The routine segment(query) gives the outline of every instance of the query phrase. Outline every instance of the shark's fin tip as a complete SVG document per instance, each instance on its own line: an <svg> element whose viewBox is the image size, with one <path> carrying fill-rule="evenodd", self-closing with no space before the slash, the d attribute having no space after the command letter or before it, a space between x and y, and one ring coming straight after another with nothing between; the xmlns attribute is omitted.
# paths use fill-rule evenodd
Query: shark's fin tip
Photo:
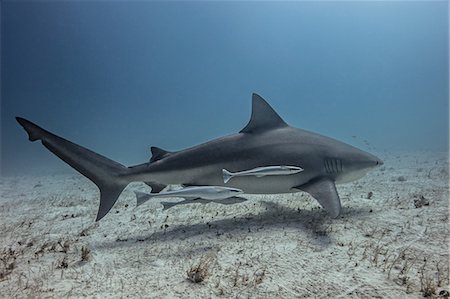
<svg viewBox="0 0 450 299"><path fill-rule="evenodd" d="M20 117L16 117L16 120L25 130L27 132L29 141L35 141L41 139L47 131L46 131L40 127L33 123L25 119Z"/></svg>
<svg viewBox="0 0 450 299"><path fill-rule="evenodd" d="M172 153L170 152L165 150L158 147L152 146L151 149L152 156L150 160L150 163L160 160L170 155Z"/></svg>

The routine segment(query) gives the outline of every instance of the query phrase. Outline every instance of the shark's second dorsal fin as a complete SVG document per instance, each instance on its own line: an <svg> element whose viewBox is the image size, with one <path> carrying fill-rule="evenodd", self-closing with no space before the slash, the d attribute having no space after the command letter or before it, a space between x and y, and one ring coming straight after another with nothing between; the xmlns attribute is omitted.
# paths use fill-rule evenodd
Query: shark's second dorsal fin
<svg viewBox="0 0 450 299"><path fill-rule="evenodd" d="M286 127L287 125L285 122L273 109L263 98L258 95L254 93L252 96L252 111L251 118L249 122L239 133L256 133L265 131L277 128Z"/></svg>
<svg viewBox="0 0 450 299"><path fill-rule="evenodd" d="M152 145L151 150L152 156L150 160L150 163L163 159L165 157L166 157L172 153L170 152L157 147L153 147Z"/></svg>

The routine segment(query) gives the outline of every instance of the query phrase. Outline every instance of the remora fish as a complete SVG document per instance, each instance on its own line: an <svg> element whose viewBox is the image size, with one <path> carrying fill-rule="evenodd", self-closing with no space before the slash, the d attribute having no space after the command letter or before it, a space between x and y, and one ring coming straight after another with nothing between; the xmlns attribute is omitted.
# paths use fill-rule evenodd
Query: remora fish
<svg viewBox="0 0 450 299"><path fill-rule="evenodd" d="M233 197L215 200L205 199L200 198L186 199L176 202L160 202L163 206L163 210L166 210L172 207L177 205L192 204L199 204L216 203L226 205L230 205L247 201L247 199L241 197L233 196ZM150 199L153 195L145 193L135 191L137 200L137 206Z"/></svg>
<svg viewBox="0 0 450 299"><path fill-rule="evenodd" d="M239 203L247 201L247 199L240 197L238 197L234 196L234 197L216 200L200 199L202 198L194 199L186 199L182 201L176 202L160 202L163 206L163 210L166 210L174 206L179 205L201 203L199 204L216 203L224 205L230 205Z"/></svg>
<svg viewBox="0 0 450 299"><path fill-rule="evenodd" d="M258 167L250 170L246 170L237 172L231 172L225 169L222 170L224 183L227 183L230 179L234 177L249 176L262 177L272 175L289 175L298 173L304 170L300 167L294 166L282 166L274 166Z"/></svg>
<svg viewBox="0 0 450 299"><path fill-rule="evenodd" d="M105 157L56 135L23 118L16 118L20 125L27 131L30 142L40 140L45 147L98 186L100 190L100 203L96 221L102 219L112 208L125 187L132 182L138 181L145 182L152 187L152 192L158 192L168 184L207 186L224 186L222 169L238 170L251 169L265 165L301 165L305 170L297 174L286 176L267 176L260 178L249 176L230 181L227 186L241 189L247 194L267 194L290 193L305 191L315 198L332 217L336 217L340 214L341 206L335 183L349 182L361 178L370 170L384 163L379 158L340 141L308 131L289 126L259 95L253 93L251 118L247 125L238 133L220 138L176 152L168 152L153 146L151 162L129 167L124 166Z"/></svg>
<svg viewBox="0 0 450 299"><path fill-rule="evenodd" d="M240 189L217 186L193 186L175 190L149 194L135 191L136 196L137 200L137 207L150 199L155 198L170 198L177 197L194 199L198 198L210 200L216 200L228 198L244 193Z"/></svg>

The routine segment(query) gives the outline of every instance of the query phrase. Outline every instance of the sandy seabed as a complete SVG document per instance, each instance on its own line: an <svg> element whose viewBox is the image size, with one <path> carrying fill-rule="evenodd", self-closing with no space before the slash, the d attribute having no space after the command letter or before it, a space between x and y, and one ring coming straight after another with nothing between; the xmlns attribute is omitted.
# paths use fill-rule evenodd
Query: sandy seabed
<svg viewBox="0 0 450 299"><path fill-rule="evenodd" d="M96 224L95 219L100 196L95 185L79 174L35 177L2 177L0 184L0 298L47 298L84 297L107 298L340 298L447 298L449 289L449 192L448 153L424 152L398 152L381 155L386 164L356 182L338 186L344 210L338 219L331 219L307 193L283 195L247 195L249 201L229 206L214 204L180 205L164 211L157 200L136 208L134 190L150 191L143 183L133 183L127 187L109 214Z"/></svg>

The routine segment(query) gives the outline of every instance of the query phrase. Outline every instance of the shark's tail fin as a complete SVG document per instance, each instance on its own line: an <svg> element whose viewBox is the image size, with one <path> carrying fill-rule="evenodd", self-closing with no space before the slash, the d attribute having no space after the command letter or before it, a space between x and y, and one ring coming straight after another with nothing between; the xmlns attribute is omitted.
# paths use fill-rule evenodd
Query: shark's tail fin
<svg viewBox="0 0 450 299"><path fill-rule="evenodd" d="M130 182L127 178L128 168L94 152L53 134L43 129L31 122L18 116L16 119L21 126L25 129L28 134L30 141L41 140L42 144L53 153L76 170L96 184L100 190L100 202L99 209L97 214L96 221L100 220L109 212L124 189Z"/></svg>
<svg viewBox="0 0 450 299"><path fill-rule="evenodd" d="M233 176L233 174L227 170L225 169L222 170L223 174L223 179L224 183L227 183Z"/></svg>
<svg viewBox="0 0 450 299"><path fill-rule="evenodd" d="M147 201L152 198L152 194L142 193L144 192L135 191L136 199L136 206L140 206L141 205Z"/></svg>

